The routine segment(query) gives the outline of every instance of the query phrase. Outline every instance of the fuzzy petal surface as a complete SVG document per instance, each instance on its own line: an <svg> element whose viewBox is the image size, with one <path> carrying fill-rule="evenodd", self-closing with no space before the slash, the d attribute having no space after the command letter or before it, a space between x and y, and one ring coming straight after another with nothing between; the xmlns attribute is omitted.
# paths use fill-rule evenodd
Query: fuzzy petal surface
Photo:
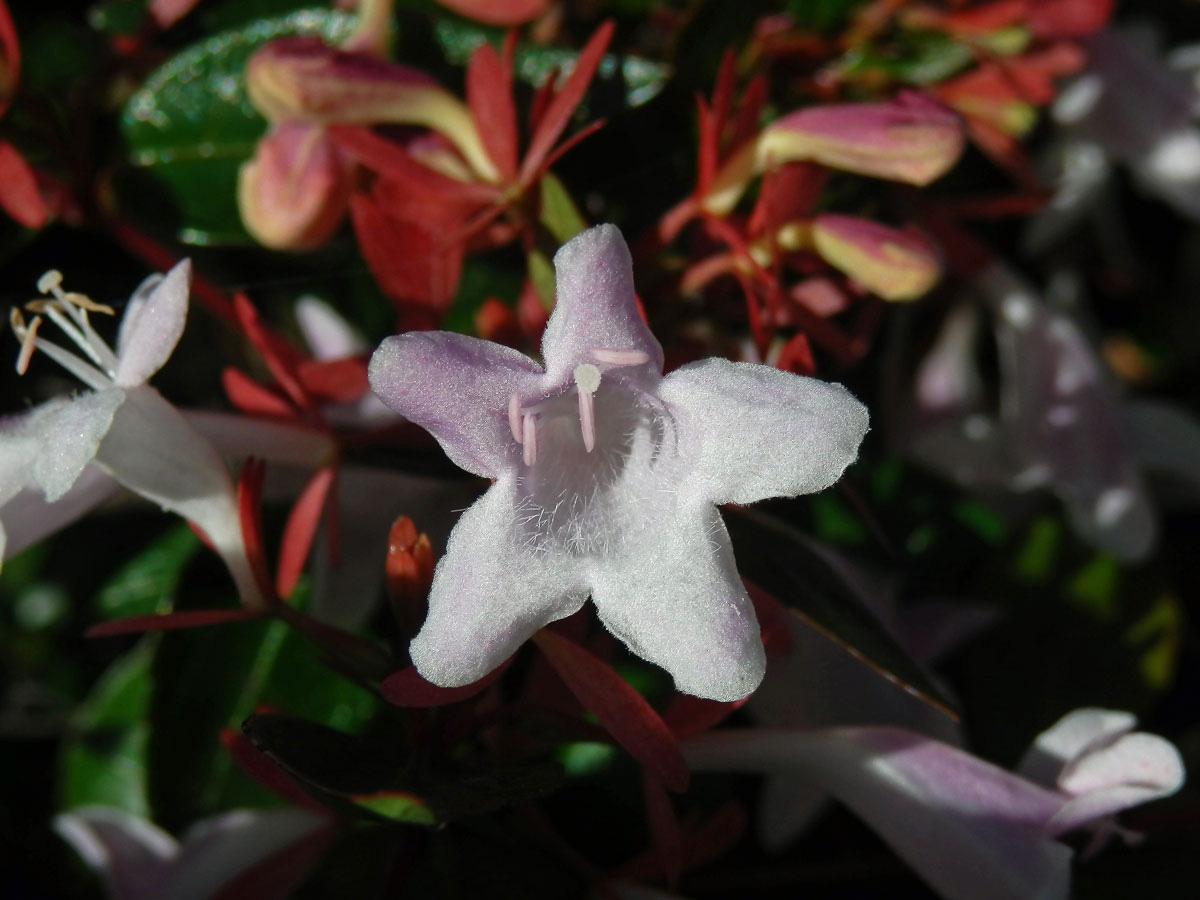
<svg viewBox="0 0 1200 900"><path fill-rule="evenodd" d="M253 606L263 602L246 557L233 482L218 452L186 422L185 418L154 389L144 385L125 392L126 398L96 455L96 462L127 488L168 510L187 518L201 528L231 571L244 603Z"/></svg>
<svg viewBox="0 0 1200 900"><path fill-rule="evenodd" d="M544 374L532 360L515 350L490 342L449 332L412 332L387 338L372 355L368 374L373 391L393 410L431 432L454 464L474 474L495 478L519 459L521 449L512 439L506 413L511 394L537 392Z"/></svg>
<svg viewBox="0 0 1200 900"><path fill-rule="evenodd" d="M589 352L595 349L634 350L646 353L656 372L661 372L663 361L661 346L640 316L635 298L631 256L618 228L612 225L600 225L587 230L561 247L554 257L556 276L556 303L543 335L542 350L549 379L555 383L568 381L575 365L594 361Z"/></svg>
<svg viewBox="0 0 1200 900"><path fill-rule="evenodd" d="M713 358L684 366L669 375L662 384L659 395L676 417L681 454L689 458L694 470L681 486L689 495L715 503L749 503L772 497L792 496L820 491L834 483L855 459L869 423L867 408L842 386L786 373L767 366Z"/></svg>
<svg viewBox="0 0 1200 900"><path fill-rule="evenodd" d="M517 490L514 476L501 479L463 514L450 536L445 555L438 563L430 593L428 618L409 648L412 661L423 678L442 687L458 687L477 681L500 664L540 627L578 611L588 596L576 560L549 547L537 552L527 548L516 510Z"/></svg>
<svg viewBox="0 0 1200 900"><path fill-rule="evenodd" d="M702 509L682 507L673 521L664 522L653 541L631 542L622 554L593 565L591 575L592 596L602 623L635 653L669 671L679 691L721 701L740 700L755 690L763 678L766 663L755 613L739 577L727 531L716 508L706 504Z"/></svg>
<svg viewBox="0 0 1200 900"><path fill-rule="evenodd" d="M114 380L119 387L133 387L144 383L165 364L181 337L186 321L191 270L190 260L183 260L156 282L148 294L141 288L134 293L121 324L118 343L118 362Z"/></svg>
<svg viewBox="0 0 1200 900"><path fill-rule="evenodd" d="M953 747L899 729L883 727L786 731L712 732L684 741L684 752L694 769L802 774L821 785L864 820L946 900L1066 900L1069 888L1071 850L1045 836L1044 826L1063 803L1060 796Z"/></svg>
<svg viewBox="0 0 1200 900"><path fill-rule="evenodd" d="M127 399L126 392L118 388L84 393L70 400L56 400L37 408L27 420L31 433L37 435L42 447L33 465L33 479L44 490L47 502L54 502L66 494L86 467L95 457L101 444L111 427L117 412Z"/></svg>

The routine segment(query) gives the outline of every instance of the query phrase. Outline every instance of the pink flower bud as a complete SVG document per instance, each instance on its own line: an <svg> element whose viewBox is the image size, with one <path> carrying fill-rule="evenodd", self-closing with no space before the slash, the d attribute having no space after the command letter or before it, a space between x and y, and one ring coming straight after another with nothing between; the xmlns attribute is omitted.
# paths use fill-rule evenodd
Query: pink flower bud
<svg viewBox="0 0 1200 900"><path fill-rule="evenodd" d="M238 199L243 223L254 238L266 246L282 250L302 250L314 248L327 240L340 224L345 213L351 188L349 168L332 142L319 126L294 122L276 125L259 143L254 157L242 166L239 174Z"/></svg>
<svg viewBox="0 0 1200 900"><path fill-rule="evenodd" d="M467 106L423 73L364 53L349 52L331 47L312 35L279 39L266 44L251 56L246 69L247 92L254 106L271 122L300 121L316 124L361 124L393 123L418 125L438 131L451 141L477 174L486 180L495 181L499 176L479 137Z"/></svg>
<svg viewBox="0 0 1200 900"><path fill-rule="evenodd" d="M839 214L822 214L813 221L812 235L815 248L823 259L854 280L885 300L902 301L915 299L929 290L940 277L940 265L936 251L928 242L912 233L895 229L869 220Z"/></svg>
<svg viewBox="0 0 1200 900"><path fill-rule="evenodd" d="M797 111L775 122L764 131L758 142L758 155L765 166L799 159L817 162L832 168L918 185L925 185L945 173L957 160L963 150L964 134L960 118L949 109L917 92L906 92L887 102L814 106Z"/></svg>

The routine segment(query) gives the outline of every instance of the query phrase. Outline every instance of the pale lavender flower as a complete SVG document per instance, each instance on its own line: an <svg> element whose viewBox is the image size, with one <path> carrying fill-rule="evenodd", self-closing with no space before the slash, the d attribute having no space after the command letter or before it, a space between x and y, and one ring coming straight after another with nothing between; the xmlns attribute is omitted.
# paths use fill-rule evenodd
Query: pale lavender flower
<svg viewBox="0 0 1200 900"><path fill-rule="evenodd" d="M116 808L88 806L55 816L54 828L101 878L110 900L205 900L216 897L250 869L309 841L321 842L322 832L329 833L330 819L297 808L265 811L236 810L198 823L180 842L150 822ZM256 896L281 898L289 894L319 859L316 845L288 860L271 883L276 887Z"/></svg>
<svg viewBox="0 0 1200 900"><path fill-rule="evenodd" d="M389 406L431 432L455 464L496 482L460 519L435 574L428 618L409 650L420 674L443 687L473 683L500 663L541 626L577 611L591 594L602 623L637 654L669 670L681 691L725 701L744 697L758 686L765 665L757 621L738 576L727 532L715 506L818 491L832 484L854 458L867 426L867 411L845 388L758 365L711 358L662 376L662 349L637 313L629 251L615 226L598 226L572 240L556 254L557 303L542 340L544 366L507 347L449 332L409 333L385 340L369 367L372 386Z"/></svg>
<svg viewBox="0 0 1200 900"><path fill-rule="evenodd" d="M1010 773L949 744L896 727L847 727L804 730L754 729L709 732L683 742L684 755L695 770L744 771L803 777L832 794L864 820L946 900L1067 900L1072 850L1054 839L1067 832L1092 826L1111 834L1111 816L1125 808L1174 793L1184 782L1184 770L1178 751L1167 740L1143 733L1131 733L1132 715L1102 710L1078 710L1039 736L1021 774Z"/></svg>
<svg viewBox="0 0 1200 900"><path fill-rule="evenodd" d="M90 501L104 494L97 488L104 480L86 479L94 490L70 493L91 466L132 491L196 523L228 565L245 603L253 605L263 602L245 554L232 480L218 452L147 381L168 359L182 333L187 313L190 266L185 260L165 275L148 278L132 295L121 322L115 352L93 329L88 312L111 311L80 295L63 292L59 272L46 273L39 285L49 297L29 305L38 315L28 323L15 309L11 321L22 346L17 369L23 371L35 349L43 352L91 389L69 398L56 399L35 408L0 432L0 514L10 519L8 504L35 487L44 494L46 506L37 506L53 524L62 524L79 514L79 498ZM83 355L78 356L38 334L45 319L58 326ZM54 504L66 501L68 506L61 514Z"/></svg>

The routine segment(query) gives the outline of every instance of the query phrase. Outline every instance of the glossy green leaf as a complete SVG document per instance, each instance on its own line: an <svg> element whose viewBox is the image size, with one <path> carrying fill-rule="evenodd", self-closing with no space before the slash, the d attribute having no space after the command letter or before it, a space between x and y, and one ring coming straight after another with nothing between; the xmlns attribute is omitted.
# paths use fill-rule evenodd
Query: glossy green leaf
<svg viewBox="0 0 1200 900"><path fill-rule="evenodd" d="M96 604L102 617L111 619L165 612L171 608L180 579L184 569L201 546L201 542L186 524L180 523L153 542L140 553L124 564L101 588L96 597Z"/></svg>
<svg viewBox="0 0 1200 900"><path fill-rule="evenodd" d="M325 9L311 9L259 21L216 35L184 50L154 72L125 105L120 122L134 176L122 181L124 199L132 206L155 207L158 217L170 214L180 241L200 245L249 241L236 209L236 182L239 166L252 156L266 124L246 96L243 73L248 56L267 41L291 34L316 34L333 43L348 36L355 20L352 16Z"/></svg>
<svg viewBox="0 0 1200 900"><path fill-rule="evenodd" d="M150 725L148 718L152 686L151 673L156 638L148 637L111 665L73 716L62 750L59 763L62 809L86 805L112 806L138 816L148 816L147 765Z"/></svg>
<svg viewBox="0 0 1200 900"><path fill-rule="evenodd" d="M586 229L587 223L579 211L567 190L560 180L551 173L547 173L540 181L540 221L560 243L565 243Z"/></svg>

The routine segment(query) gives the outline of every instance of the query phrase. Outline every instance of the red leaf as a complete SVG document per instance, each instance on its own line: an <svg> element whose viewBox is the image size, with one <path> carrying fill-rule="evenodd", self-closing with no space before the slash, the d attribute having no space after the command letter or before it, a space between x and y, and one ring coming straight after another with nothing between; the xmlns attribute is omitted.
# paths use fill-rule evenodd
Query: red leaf
<svg viewBox="0 0 1200 900"><path fill-rule="evenodd" d="M234 311L247 337L263 359L272 375L283 390L297 407L304 410L311 410L313 405L311 399L306 393L295 375L295 367L302 355L279 336L272 334L262 323L251 301L242 292L234 295Z"/></svg>
<svg viewBox="0 0 1200 900"><path fill-rule="evenodd" d="M533 174L537 171L566 126L572 114L582 99L596 71L614 31L614 24L610 21L600 26L578 55L574 69L561 89L555 95L539 120L520 170L520 183L529 184Z"/></svg>
<svg viewBox="0 0 1200 900"><path fill-rule="evenodd" d="M356 401L369 391L366 359L357 357L325 361L301 361L296 368L296 376L306 393L321 400L346 403Z"/></svg>
<svg viewBox="0 0 1200 900"><path fill-rule="evenodd" d="M460 245L445 247L434 234L417 223L395 218L382 212L369 198L359 195L351 199L352 220L362 253L383 292L395 301L416 303L438 313L444 311L453 297L461 268L463 251Z"/></svg>
<svg viewBox="0 0 1200 900"><path fill-rule="evenodd" d="M226 728L220 732L220 741L237 765L250 777L265 787L291 803L311 809L315 812L329 814L329 809L303 790L247 738L239 732Z"/></svg>
<svg viewBox="0 0 1200 900"><path fill-rule="evenodd" d="M262 460L250 457L244 461L237 487L240 525L247 557L264 598L272 597L271 586L263 541L260 516L263 484L265 476L265 464Z"/></svg>
<svg viewBox="0 0 1200 900"><path fill-rule="evenodd" d="M599 722L629 753L672 790L680 792L686 789L689 778L688 769L676 739L666 724L645 699L612 668L575 643L547 629L542 629L533 637L554 669L587 710L594 714Z"/></svg>
<svg viewBox="0 0 1200 900"><path fill-rule="evenodd" d="M414 666L409 666L390 675L382 683L380 689L382 696L391 703L400 707L415 708L439 707L464 700L481 692L498 679L508 666L511 660L507 660L490 673L472 684L453 688L445 688L430 683L419 674Z"/></svg>
<svg viewBox="0 0 1200 900"><path fill-rule="evenodd" d="M367 128L359 126L337 125L326 128L327 135L346 153L380 175L398 181L406 192L415 193L448 201L480 204L493 202L497 197L497 190L492 186L455 179L429 168L412 157L402 145L384 138Z"/></svg>
<svg viewBox="0 0 1200 900"><path fill-rule="evenodd" d="M296 419L296 411L285 399L269 389L260 385L239 370L227 366L222 372L222 385L231 403L240 410L247 413L281 418Z"/></svg>
<svg viewBox="0 0 1200 900"><path fill-rule="evenodd" d="M438 0L442 5L463 16L485 24L501 26L513 26L525 23L543 14L548 8L549 4L548 0Z"/></svg>
<svg viewBox="0 0 1200 900"><path fill-rule="evenodd" d="M282 538L276 573L276 594L282 598L290 596L306 561L331 489L335 483L336 469L331 466L317 470L308 482L293 506L286 523Z"/></svg>
<svg viewBox="0 0 1200 900"><path fill-rule="evenodd" d="M0 205L14 220L28 228L40 228L47 222L48 211L38 186L34 172L14 146L6 141L0 141Z"/></svg>
<svg viewBox="0 0 1200 900"><path fill-rule="evenodd" d="M90 638L139 633L184 629L264 618L265 612L261 610L235 609L193 610L128 617L99 624L88 629L85 636Z"/></svg>
<svg viewBox="0 0 1200 900"><path fill-rule="evenodd" d="M466 98L477 130L489 155L499 171L504 182L512 182L517 174L518 151L517 119L512 95L511 74L490 44L484 42L471 54L466 75Z"/></svg>
<svg viewBox="0 0 1200 900"><path fill-rule="evenodd" d="M681 740L704 732L722 721L742 706L746 700L723 702L677 693L663 715L663 719L676 737Z"/></svg>
<svg viewBox="0 0 1200 900"><path fill-rule="evenodd" d="M661 783L647 771L643 771L642 785L648 825L654 848L669 888L673 890L677 885L683 865L683 835L669 796Z"/></svg>
<svg viewBox="0 0 1200 900"><path fill-rule="evenodd" d="M816 366L807 337L802 333L797 333L787 341L780 354L777 365L782 370L808 376L815 374Z"/></svg>
<svg viewBox="0 0 1200 900"><path fill-rule="evenodd" d="M4 90L0 96L0 116L6 111L17 89L21 62L18 36L5 0L0 0L0 58L0 64L5 70L0 88Z"/></svg>

